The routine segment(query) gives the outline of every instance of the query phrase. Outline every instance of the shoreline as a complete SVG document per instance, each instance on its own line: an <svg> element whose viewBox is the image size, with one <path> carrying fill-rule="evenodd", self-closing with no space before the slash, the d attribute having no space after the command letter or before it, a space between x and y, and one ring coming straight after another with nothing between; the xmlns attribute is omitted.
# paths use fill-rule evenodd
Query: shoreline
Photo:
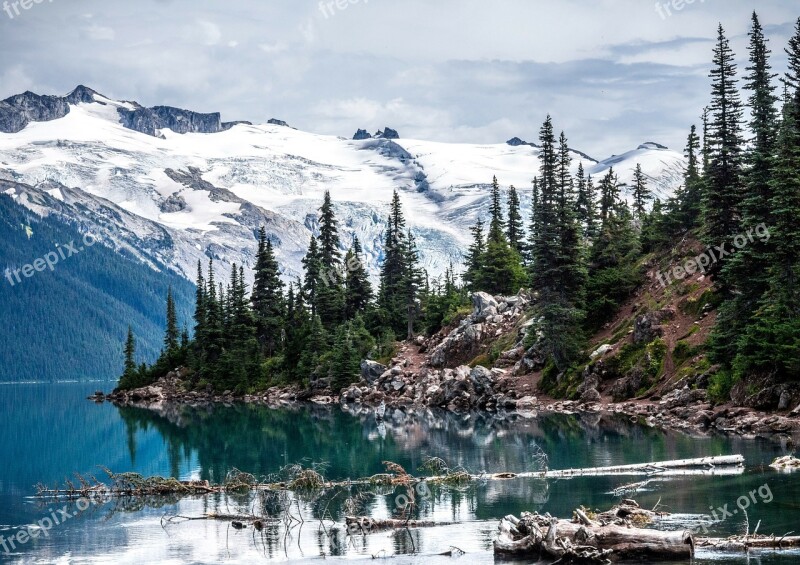
<svg viewBox="0 0 800 565"><path fill-rule="evenodd" d="M625 416L645 426L665 431L678 431L687 433L735 435L747 439L766 439L783 443L789 448L800 444L800 408L786 413L764 412L751 408L734 406L730 403L715 406L705 401L694 391L686 389L675 391L658 401L636 400L617 402L589 402L551 399L543 396L506 397L502 405L474 405L463 408L415 402L407 397L386 395L374 387L365 386L362 378L361 387L370 391L357 401L348 401L345 390L338 396L327 391L315 392L301 389L295 386L273 387L262 393L246 395L222 394L182 390L183 381L172 373L152 385L135 390L109 394L97 393L87 398L97 403L108 402L119 407L134 407L157 411L165 406L184 407L232 406L238 404L258 405L274 409L308 406L339 406L342 410L355 415L374 414L377 407L383 403L387 408L406 412L430 409L439 409L456 414L482 412L502 418L509 417L535 418L541 414L585 415L591 414Z"/></svg>

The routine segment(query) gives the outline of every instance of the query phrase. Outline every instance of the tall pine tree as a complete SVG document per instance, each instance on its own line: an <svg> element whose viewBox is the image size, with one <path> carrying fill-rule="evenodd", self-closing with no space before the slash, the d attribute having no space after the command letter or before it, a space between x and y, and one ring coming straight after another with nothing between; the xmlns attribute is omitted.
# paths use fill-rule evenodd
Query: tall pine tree
<svg viewBox="0 0 800 565"><path fill-rule="evenodd" d="M280 278L280 268L274 253L271 240L267 238L265 229L262 225L259 231L259 237L258 248L254 270L254 283L251 298L251 302L256 324L256 332L258 340L268 358L279 350L285 312L285 306L283 294L283 283Z"/></svg>
<svg viewBox="0 0 800 565"><path fill-rule="evenodd" d="M710 108L709 168L705 185L704 212L705 235L707 244L713 246L725 245L729 253L732 248L732 239L740 230L740 209L742 194L743 143L741 130L742 106L737 88L736 67L734 56L721 24L714 50L713 67L710 73L712 80L712 97ZM728 286L720 274L729 257L722 257L708 269L724 291Z"/></svg>

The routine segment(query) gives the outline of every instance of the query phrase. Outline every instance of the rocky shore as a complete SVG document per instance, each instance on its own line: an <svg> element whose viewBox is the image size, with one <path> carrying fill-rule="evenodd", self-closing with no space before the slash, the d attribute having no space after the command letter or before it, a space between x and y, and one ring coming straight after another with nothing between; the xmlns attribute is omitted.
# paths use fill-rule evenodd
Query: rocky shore
<svg viewBox="0 0 800 565"><path fill-rule="evenodd" d="M722 433L777 439L789 445L800 443L800 404L791 411L787 405L791 395L781 394L781 411L765 412L755 408L712 404L705 389L690 387L688 383L661 396L643 400L615 401L600 394L596 365L584 372L584 381L578 389L579 400L556 400L548 398L521 384L526 380L520 377L541 369L544 362L535 345L526 347L528 333L534 324L525 312L533 297L522 292L513 297L493 297L483 293L473 295L473 312L454 325L431 337L404 342L388 366L369 360L362 361L359 381L336 394L329 387L329 381L321 378L305 390L296 386L272 388L262 393L237 397L230 391L222 392L187 390L185 384L188 371L179 368L148 387L105 395L98 393L91 399L123 405L158 407L165 404L256 403L277 407L304 402L319 404L339 404L343 409L356 414L372 411L381 404L400 410L438 408L457 413L478 411L534 417L538 412L623 414L651 427L685 430L694 433ZM507 349L498 352L497 344L506 343ZM475 359L485 360L485 365L474 363Z"/></svg>

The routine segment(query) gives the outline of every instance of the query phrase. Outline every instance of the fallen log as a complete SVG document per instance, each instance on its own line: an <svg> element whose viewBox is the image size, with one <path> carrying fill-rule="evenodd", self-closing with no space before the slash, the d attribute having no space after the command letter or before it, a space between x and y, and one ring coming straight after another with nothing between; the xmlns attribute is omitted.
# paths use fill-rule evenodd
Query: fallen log
<svg viewBox="0 0 800 565"><path fill-rule="evenodd" d="M452 525L452 522L439 522L419 520L384 519L378 520L364 516L357 517L347 516L345 519L346 526L349 532L367 534L374 532L397 529L414 528L424 528L448 525Z"/></svg>
<svg viewBox="0 0 800 565"><path fill-rule="evenodd" d="M626 501L603 514L591 515L583 509L576 509L574 520L561 520L548 516L526 513L520 518L509 516L500 521L498 536L494 543L495 554L500 557L546 559L592 563L607 563L611 561L626 561L645 562L690 560L693 556L695 544L692 534L688 530L672 531L663 531L633 527L630 523L646 523L661 514L639 508L635 501Z"/></svg>
<svg viewBox="0 0 800 565"><path fill-rule="evenodd" d="M731 455L729 456L721 456L643 463L601 467L583 468L559 470L552 470L535 473L522 473L517 476L524 476L548 478L564 478L576 476L582 476L658 474L662 475L683 473L687 474L708 473L718 473L732 470L736 473L742 472L745 458L741 455Z"/></svg>
<svg viewBox="0 0 800 565"><path fill-rule="evenodd" d="M783 549L800 547L800 536L750 535L746 536L734 536L727 538L697 538L696 543L696 547L701 548L710 548L717 551L730 552L745 552L751 549Z"/></svg>

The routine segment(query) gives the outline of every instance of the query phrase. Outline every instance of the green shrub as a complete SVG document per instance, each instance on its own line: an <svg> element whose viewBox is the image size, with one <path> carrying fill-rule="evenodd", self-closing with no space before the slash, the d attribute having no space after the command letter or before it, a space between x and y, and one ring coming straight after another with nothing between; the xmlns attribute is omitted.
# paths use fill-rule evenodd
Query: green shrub
<svg viewBox="0 0 800 565"><path fill-rule="evenodd" d="M711 376L708 390L710 398L716 402L728 402L731 398L731 390L738 380L733 374L733 373L727 370L721 370L712 376Z"/></svg>

